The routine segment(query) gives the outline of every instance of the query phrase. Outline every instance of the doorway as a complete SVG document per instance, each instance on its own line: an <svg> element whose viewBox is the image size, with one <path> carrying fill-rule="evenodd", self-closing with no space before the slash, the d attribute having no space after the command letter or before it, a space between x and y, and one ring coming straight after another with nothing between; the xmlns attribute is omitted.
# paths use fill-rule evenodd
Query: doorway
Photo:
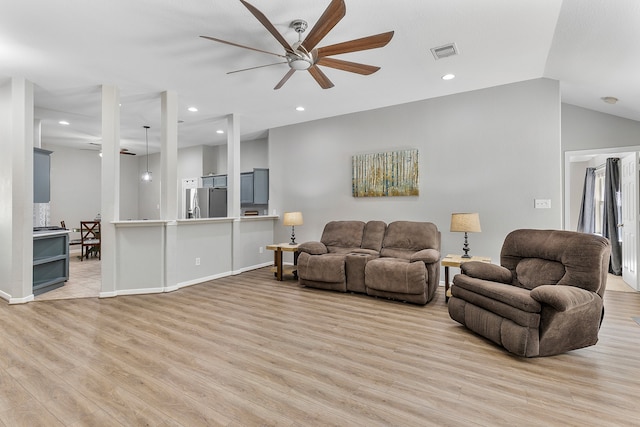
<svg viewBox="0 0 640 427"><path fill-rule="evenodd" d="M585 173L587 168L598 168L605 163L607 158L616 157L621 159L620 177L621 205L621 215L619 223L622 248L622 259L623 281L636 291L640 290L637 269L639 259L638 222L640 215L640 208L638 194L639 171L638 160L640 156L640 147L626 147L606 149L565 152L565 191L564 228L573 231L577 230L578 221L584 185Z"/></svg>

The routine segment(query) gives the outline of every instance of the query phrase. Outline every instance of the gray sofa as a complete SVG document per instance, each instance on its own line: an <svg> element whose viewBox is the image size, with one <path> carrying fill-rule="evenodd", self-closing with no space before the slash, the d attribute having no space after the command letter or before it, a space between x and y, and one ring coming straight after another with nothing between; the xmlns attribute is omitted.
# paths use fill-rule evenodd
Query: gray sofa
<svg viewBox="0 0 640 427"><path fill-rule="evenodd" d="M326 224L320 240L302 243L299 248L300 252L297 263L299 283L305 286L344 292L354 292L421 304L425 304L432 299L438 285L440 268L440 233L434 224L427 222L397 221L387 225L381 221L333 221Z"/></svg>
<svg viewBox="0 0 640 427"><path fill-rule="evenodd" d="M461 267L462 274L455 275L448 310L451 318L516 355L528 357L552 355L592 345L597 342L599 329L604 311L603 298L607 278L610 250L609 241L603 237L570 231L525 229L511 232L505 239L501 253L501 265L473 262L464 263Z"/></svg>

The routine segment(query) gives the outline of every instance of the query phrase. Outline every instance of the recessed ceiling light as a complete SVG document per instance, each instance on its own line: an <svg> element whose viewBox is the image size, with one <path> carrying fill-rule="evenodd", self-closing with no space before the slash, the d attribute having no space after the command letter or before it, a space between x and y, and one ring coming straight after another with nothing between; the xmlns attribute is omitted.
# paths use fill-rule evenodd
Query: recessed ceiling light
<svg viewBox="0 0 640 427"><path fill-rule="evenodd" d="M606 96L606 97L601 98L604 102L610 104L614 104L618 102L618 98L610 96Z"/></svg>
<svg viewBox="0 0 640 427"><path fill-rule="evenodd" d="M445 80L451 80L455 78L455 75L453 74L446 74L442 76L442 79Z"/></svg>
<svg viewBox="0 0 640 427"><path fill-rule="evenodd" d="M68 121L62 120L58 122L60 125L64 125L66 126L71 124Z"/></svg>
<svg viewBox="0 0 640 427"><path fill-rule="evenodd" d="M215 132L218 134L224 134L224 131L221 129L219 129Z"/></svg>
<svg viewBox="0 0 640 427"><path fill-rule="evenodd" d="M305 111L305 108L302 106L298 106L297 108L296 106L296 111Z"/></svg>
<svg viewBox="0 0 640 427"><path fill-rule="evenodd" d="M193 112L197 112L198 110L198 108L196 107L188 107L188 111Z"/></svg>

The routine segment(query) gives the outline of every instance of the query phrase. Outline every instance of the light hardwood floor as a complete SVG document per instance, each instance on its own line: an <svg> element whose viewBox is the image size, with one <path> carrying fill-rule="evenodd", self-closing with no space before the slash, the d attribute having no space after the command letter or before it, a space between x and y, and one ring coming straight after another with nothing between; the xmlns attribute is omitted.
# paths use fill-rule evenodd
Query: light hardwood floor
<svg viewBox="0 0 640 427"><path fill-rule="evenodd" d="M497 426L620 426L637 425L640 412L640 325L632 319L640 315L640 294L606 291L606 313L598 345L553 357L529 359L516 358L449 319L442 291L425 307L354 295L302 288L293 280L275 281L268 267L164 294L44 301L12 306L0 303L0 422L6 426L101 426L126 425L179 426L219 425L224 426Z"/></svg>

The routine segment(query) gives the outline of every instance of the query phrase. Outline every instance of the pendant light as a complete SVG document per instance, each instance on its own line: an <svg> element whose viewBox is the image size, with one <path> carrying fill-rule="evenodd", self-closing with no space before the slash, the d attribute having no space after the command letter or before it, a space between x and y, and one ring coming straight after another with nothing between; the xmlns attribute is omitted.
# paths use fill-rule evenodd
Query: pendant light
<svg viewBox="0 0 640 427"><path fill-rule="evenodd" d="M148 137L148 129L151 127L146 125L142 127L145 128L146 151L146 171L142 174L141 179L144 182L151 182L152 180L152 174L149 170L149 158Z"/></svg>

